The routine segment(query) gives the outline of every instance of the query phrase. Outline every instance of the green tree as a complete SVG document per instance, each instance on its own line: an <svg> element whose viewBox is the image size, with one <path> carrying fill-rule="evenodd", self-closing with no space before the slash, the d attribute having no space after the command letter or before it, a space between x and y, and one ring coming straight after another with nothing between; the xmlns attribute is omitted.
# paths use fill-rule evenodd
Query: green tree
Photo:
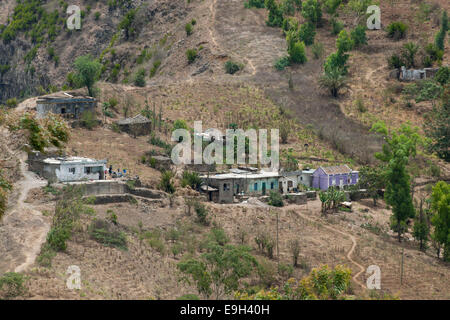
<svg viewBox="0 0 450 320"><path fill-rule="evenodd" d="M325 12L327 12L329 15L334 16L336 13L336 11L341 4L342 2L342 0L325 0L324 4L323 4Z"/></svg>
<svg viewBox="0 0 450 320"><path fill-rule="evenodd" d="M290 59L292 63L302 64L306 62L307 62L306 52L305 48L305 44L303 42L297 41L288 52Z"/></svg>
<svg viewBox="0 0 450 320"><path fill-rule="evenodd" d="M420 242L419 243L420 250L424 250L427 248L427 244L429 235L429 223L428 223L426 215L423 210L423 200L421 199L419 210L418 214L415 219L413 229L413 235L416 240Z"/></svg>
<svg viewBox="0 0 450 320"><path fill-rule="evenodd" d="M371 167L369 166L365 166L360 169L360 178L358 182L358 187L362 189L366 189L372 198L373 199L373 203L376 208L377 205L377 200L379 197L378 191L384 188L385 186L384 168L380 166Z"/></svg>
<svg viewBox="0 0 450 320"><path fill-rule="evenodd" d="M207 251L198 258L191 258L177 264L177 268L185 275L180 279L189 283L194 282L197 288L198 293L207 298L212 296L216 299L223 298L225 294L230 294L234 291L239 289L241 279L250 275L255 269L257 265L257 261L251 254L251 249L245 246L221 245L217 242L211 241L207 246Z"/></svg>
<svg viewBox="0 0 450 320"><path fill-rule="evenodd" d="M140 68L136 74L134 80L134 84L139 87L145 87L146 85L146 79L145 81L146 72L144 68Z"/></svg>
<svg viewBox="0 0 450 320"><path fill-rule="evenodd" d="M322 16L322 12L320 3L316 0L307 0L303 2L302 3L302 14L304 18L308 21L312 23L316 26L320 24Z"/></svg>
<svg viewBox="0 0 450 320"><path fill-rule="evenodd" d="M433 188L431 199L431 208L433 215L431 220L434 227L433 237L437 242L443 246L444 250L444 261L450 261L450 185L443 181L439 181Z"/></svg>
<svg viewBox="0 0 450 320"><path fill-rule="evenodd" d="M435 40L435 44L440 50L444 51L445 47L445 41L446 35L449 29L448 22L448 18L447 13L444 9L441 20L441 27L439 31L436 35Z"/></svg>
<svg viewBox="0 0 450 320"><path fill-rule="evenodd" d="M314 42L314 38L316 33L315 30L315 26L311 22L307 22L303 24L302 24L299 30L299 39L305 43L305 45L312 45Z"/></svg>
<svg viewBox="0 0 450 320"><path fill-rule="evenodd" d="M401 242L402 234L407 231L407 220L415 216L410 187L410 177L407 171L406 167L411 157L415 157L417 145L421 144L422 140L418 133L418 128L405 124L398 129L390 132L387 128L384 122L379 121L373 125L371 131L377 132L381 134L385 141L382 147L382 151L375 154L376 158L387 164L385 173L386 179L385 199L387 204L392 205L391 229L398 234L398 241Z"/></svg>
<svg viewBox="0 0 450 320"><path fill-rule="evenodd" d="M319 82L319 86L326 89L330 90L331 95L336 98L339 94L339 91L343 88L347 86L347 77L343 73L340 68L336 67L334 68L325 68L324 74L320 77Z"/></svg>
<svg viewBox="0 0 450 320"><path fill-rule="evenodd" d="M352 39L346 30L342 30L339 34L337 39L336 41L336 45L338 52L342 54L346 52L351 51L354 45L354 43Z"/></svg>
<svg viewBox="0 0 450 320"><path fill-rule="evenodd" d="M133 24L135 17L136 17L137 9L130 9L126 14L122 20L119 24L119 29L124 30L125 32L125 39L128 40L130 36L134 35L135 31Z"/></svg>
<svg viewBox="0 0 450 320"><path fill-rule="evenodd" d="M415 56L419 49L418 45L412 42L407 42L409 43L404 44L401 51L401 54L405 63L407 68L415 67Z"/></svg>
<svg viewBox="0 0 450 320"><path fill-rule="evenodd" d="M438 156L446 161L450 161L450 85L447 85L442 95L442 103L434 106L432 111L426 115L424 123L424 129L427 136L431 141L428 145L429 150L437 153Z"/></svg>
<svg viewBox="0 0 450 320"><path fill-rule="evenodd" d="M366 29L366 27L364 26L359 25L356 27L351 32L351 38L354 44L354 47L358 48L359 47L367 44Z"/></svg>
<svg viewBox="0 0 450 320"><path fill-rule="evenodd" d="M266 22L267 25L271 27L281 27L283 23L283 15L282 11L280 7L275 0L265 0L265 8L269 10L268 19Z"/></svg>
<svg viewBox="0 0 450 320"><path fill-rule="evenodd" d="M76 59L74 65L76 72L75 76L78 80L80 84L87 87L90 96L94 96L94 86L100 75L100 71L102 66L101 63L94 59L89 55L84 55L86 56L81 56Z"/></svg>

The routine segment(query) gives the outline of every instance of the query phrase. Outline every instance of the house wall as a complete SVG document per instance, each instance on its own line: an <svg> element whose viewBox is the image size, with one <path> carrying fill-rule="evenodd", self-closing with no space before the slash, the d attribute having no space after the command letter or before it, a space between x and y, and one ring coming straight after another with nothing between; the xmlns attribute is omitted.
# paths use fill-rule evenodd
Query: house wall
<svg viewBox="0 0 450 320"><path fill-rule="evenodd" d="M220 203L233 203L234 201L234 192L233 188L234 184L232 179L210 179L209 184L213 187L217 188L218 192L215 193L218 194L217 199L214 193L213 194L213 201Z"/></svg>
<svg viewBox="0 0 450 320"><path fill-rule="evenodd" d="M120 130L129 134L137 136L143 136L147 135L151 133L151 123L149 122L147 123L142 123L126 124L120 125L119 123Z"/></svg>
<svg viewBox="0 0 450 320"><path fill-rule="evenodd" d="M103 164L43 164L42 176L49 180L55 180L61 182L65 182L85 180L99 180L104 179L104 170L106 170L106 166ZM89 174L85 172L84 168L91 167L93 172ZM69 171L70 168L75 168L75 174Z"/></svg>
<svg viewBox="0 0 450 320"><path fill-rule="evenodd" d="M302 173L298 178L298 184L302 184L307 187L309 188L312 187L312 181L313 177L311 173Z"/></svg>
<svg viewBox="0 0 450 320"><path fill-rule="evenodd" d="M263 183L265 183L266 189L266 194L269 194L271 190L272 191L279 191L279 189L278 178L266 178L252 179L248 178L248 184L247 193L251 195L262 195L263 193ZM255 188L255 183L256 185L256 191Z"/></svg>
<svg viewBox="0 0 450 320"><path fill-rule="evenodd" d="M282 189L282 193L287 193L298 187L298 180L301 178L297 176L289 176L287 177L281 177L279 180L280 185ZM289 181L293 182L291 187L289 187Z"/></svg>
<svg viewBox="0 0 450 320"><path fill-rule="evenodd" d="M73 115L75 118L79 118L82 113L86 111L94 111L96 104L96 102L86 102L70 103L66 103L60 102L62 103L37 103L36 110L37 110L37 114L39 118L43 118L50 112L57 114Z"/></svg>

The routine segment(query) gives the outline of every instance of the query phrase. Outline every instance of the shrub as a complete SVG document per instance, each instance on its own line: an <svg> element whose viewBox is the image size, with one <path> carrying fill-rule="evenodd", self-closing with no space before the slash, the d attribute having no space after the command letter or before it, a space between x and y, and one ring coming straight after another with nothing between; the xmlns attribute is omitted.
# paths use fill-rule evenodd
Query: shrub
<svg viewBox="0 0 450 320"><path fill-rule="evenodd" d="M347 32L346 30L341 30L336 41L336 46L339 53L341 53L341 54L349 51L353 49L354 43L350 36Z"/></svg>
<svg viewBox="0 0 450 320"><path fill-rule="evenodd" d="M447 66L443 67L441 67L436 74L434 79L438 82L443 86L448 83L449 83L450 79L450 68Z"/></svg>
<svg viewBox="0 0 450 320"><path fill-rule="evenodd" d="M322 57L324 50L323 44L322 43L318 43L316 42L311 46L311 50L313 54L314 59L318 59Z"/></svg>
<svg viewBox="0 0 450 320"><path fill-rule="evenodd" d="M274 65L275 68L280 71L284 70L286 67L290 65L290 60L288 56L284 56L286 57L282 57L278 59L277 59Z"/></svg>
<svg viewBox="0 0 450 320"><path fill-rule="evenodd" d="M99 12L95 12L95 19L96 21L100 19L101 13Z"/></svg>
<svg viewBox="0 0 450 320"><path fill-rule="evenodd" d="M150 71L150 77L153 77L156 73L157 69L160 67L161 63L161 61L159 60L157 60L153 62L153 65Z"/></svg>
<svg viewBox="0 0 450 320"><path fill-rule="evenodd" d="M407 42L409 43L404 44L401 51L402 59L405 64L407 68L414 67L415 67L415 56L419 49L418 45L412 42Z"/></svg>
<svg viewBox="0 0 450 320"><path fill-rule="evenodd" d="M282 11L280 7L275 0L265 0L265 7L269 10L268 19L266 22L267 25L271 27L281 27L283 23L283 15Z"/></svg>
<svg viewBox="0 0 450 320"><path fill-rule="evenodd" d="M226 73L231 74L233 74L242 69L243 66L234 62L230 60L229 60L225 63L225 67Z"/></svg>
<svg viewBox="0 0 450 320"><path fill-rule="evenodd" d="M318 25L321 21L322 13L321 8L321 4L316 0L307 0L302 2L302 14L305 19L315 25Z"/></svg>
<svg viewBox="0 0 450 320"><path fill-rule="evenodd" d="M289 52L290 61L293 63L303 64L303 63L307 62L306 52L305 48L305 44L302 42L296 42L293 46Z"/></svg>
<svg viewBox="0 0 450 320"><path fill-rule="evenodd" d="M164 171L161 176L161 179L159 184L159 188L164 191L168 193L172 194L175 192L175 188L172 178L173 180L174 175L172 171Z"/></svg>
<svg viewBox="0 0 450 320"><path fill-rule="evenodd" d="M193 63L197 57L197 50L195 49L188 49L186 52L186 54L188 61L189 64Z"/></svg>
<svg viewBox="0 0 450 320"><path fill-rule="evenodd" d="M6 299L14 298L20 296L24 295L27 291L25 285L25 276L19 273L12 272L8 272L3 275L0 279L0 297Z"/></svg>
<svg viewBox="0 0 450 320"><path fill-rule="evenodd" d="M397 22L393 22L390 24L388 26L386 32L387 30L387 36L392 39L397 40L404 38L406 34L407 29L408 29L407 25L402 22L398 21Z"/></svg>
<svg viewBox="0 0 450 320"><path fill-rule="evenodd" d="M388 58L388 65L390 68L394 68L397 69L401 68L404 64L401 58L398 54L394 54L389 57Z"/></svg>
<svg viewBox="0 0 450 320"><path fill-rule="evenodd" d="M194 172L186 171L184 171L182 177L181 183L182 187L190 186L192 189L197 190L200 186L202 182L202 181L198 173Z"/></svg>
<svg viewBox="0 0 450 320"><path fill-rule="evenodd" d="M191 35L193 31L193 27L191 23L187 23L185 26L185 30L188 37L189 36Z"/></svg>
<svg viewBox="0 0 450 320"><path fill-rule="evenodd" d="M144 68L140 68L142 69L139 69L136 75L135 74L134 83L135 85L141 87L145 87L146 85L146 79L145 81L146 72Z"/></svg>
<svg viewBox="0 0 450 320"><path fill-rule="evenodd" d="M253 8L251 7L258 8L263 8L265 7L264 2L266 1L262 0L249 0L245 2L244 3L245 8Z"/></svg>
<svg viewBox="0 0 450 320"><path fill-rule="evenodd" d="M283 202L281 194L277 192L271 191L269 197L269 199L268 204L272 206L278 207L282 207L284 205Z"/></svg>
<svg viewBox="0 0 450 320"><path fill-rule="evenodd" d="M331 19L332 33L334 35L338 35L344 28L344 23L334 18Z"/></svg>
<svg viewBox="0 0 450 320"><path fill-rule="evenodd" d="M443 57L444 51L439 49L435 44L430 43L425 46L424 50L426 54L425 58L424 56L424 60L426 59L430 61L431 63L435 61L441 61ZM428 65L431 66L431 65L432 64Z"/></svg>
<svg viewBox="0 0 450 320"><path fill-rule="evenodd" d="M281 9L283 13L283 14L287 15L291 15L291 16L295 14L295 7L294 0L283 0L282 4L281 5Z"/></svg>
<svg viewBox="0 0 450 320"><path fill-rule="evenodd" d="M325 2L323 4L324 9L327 13L331 15L335 15L337 9L340 5L342 2L342 0L325 0Z"/></svg>
<svg viewBox="0 0 450 320"><path fill-rule="evenodd" d="M301 42L302 40L306 46L310 45L314 43L314 38L316 33L315 30L315 25L310 22L309 22L302 24L299 30L299 38Z"/></svg>
<svg viewBox="0 0 450 320"><path fill-rule="evenodd" d="M123 250L127 250L127 244L126 237L124 233L119 231L116 227L104 220L96 220L89 226L89 231L91 238L100 243L106 246L110 247L114 247Z"/></svg>
<svg viewBox="0 0 450 320"><path fill-rule="evenodd" d="M82 113L80 118L81 124L84 127L90 130L91 130L96 127L98 123L97 121L95 112L90 111L86 111Z"/></svg>
<svg viewBox="0 0 450 320"><path fill-rule="evenodd" d="M193 294L187 294L183 295L177 298L176 300L200 300L200 299L197 295ZM253 0L249 0L251 1Z"/></svg>
<svg viewBox="0 0 450 320"><path fill-rule="evenodd" d="M208 225L209 223L208 218L207 220L208 212L206 208L203 203L197 202L195 203L194 204L194 209L196 213L199 224L200 223L204 225Z"/></svg>
<svg viewBox="0 0 450 320"><path fill-rule="evenodd" d="M16 98L11 98L6 101L6 106L10 108L12 108L17 107L18 103Z"/></svg>
<svg viewBox="0 0 450 320"><path fill-rule="evenodd" d="M366 27L364 26L359 25L356 27L351 32L351 38L354 44L354 47L359 47L367 44L366 29Z"/></svg>

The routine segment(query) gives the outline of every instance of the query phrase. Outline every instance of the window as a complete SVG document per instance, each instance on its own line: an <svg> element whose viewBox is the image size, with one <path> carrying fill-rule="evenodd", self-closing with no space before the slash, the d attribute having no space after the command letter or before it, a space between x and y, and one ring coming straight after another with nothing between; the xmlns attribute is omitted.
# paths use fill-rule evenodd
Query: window
<svg viewBox="0 0 450 320"><path fill-rule="evenodd" d="M91 167L85 167L84 169L84 173L87 174L91 174L92 173L92 169L94 168Z"/></svg>
<svg viewBox="0 0 450 320"><path fill-rule="evenodd" d="M254 183L254 191L257 191L258 189L258 183Z"/></svg>
<svg viewBox="0 0 450 320"><path fill-rule="evenodd" d="M274 190L274 182L271 182L271 186L270 184L272 190L273 188Z"/></svg>
<svg viewBox="0 0 450 320"><path fill-rule="evenodd" d="M75 174L75 168L69 168L69 173Z"/></svg>
<svg viewBox="0 0 450 320"><path fill-rule="evenodd" d="M223 190L225 191L229 190L229 185L226 183L224 183L223 186Z"/></svg>

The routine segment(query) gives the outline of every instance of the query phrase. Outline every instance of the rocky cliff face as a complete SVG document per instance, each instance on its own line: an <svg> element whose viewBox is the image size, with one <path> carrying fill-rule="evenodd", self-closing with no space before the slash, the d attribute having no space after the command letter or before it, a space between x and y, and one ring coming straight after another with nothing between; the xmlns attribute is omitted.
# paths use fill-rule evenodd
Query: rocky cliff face
<svg viewBox="0 0 450 320"><path fill-rule="evenodd" d="M9 69L0 79L0 103L12 97L20 98L46 93L67 84L66 80L67 74L73 70L73 63L78 56L89 54L96 58L100 58L104 67L102 71L102 79L111 81L111 73L115 65L120 65L119 75L112 81L131 81L136 68L145 67L148 71L155 60L163 60L169 50L170 44L176 41L168 38L173 36L176 31L184 32L184 20L189 10L185 0L142 0L118 1L123 4L113 8L107 5L107 1L98 1L94 4L90 1L79 0L72 3L79 6L84 13L81 30L68 30L65 24L68 15L58 1L54 0L43 1L42 8L49 12L58 11L60 19L56 27L61 30L52 40L44 33L44 41L39 44L33 43L29 34L25 31L19 32L15 40L8 43L0 40L0 65L9 65ZM123 31L118 26L130 9L136 9L136 14L132 23L133 35L126 39ZM15 1L2 1L0 3L0 24L6 25L14 10ZM137 58L144 48L152 53L152 58L142 65L138 65ZM49 55L49 50L54 51L53 55ZM27 59L33 51L35 51L31 58Z"/></svg>

